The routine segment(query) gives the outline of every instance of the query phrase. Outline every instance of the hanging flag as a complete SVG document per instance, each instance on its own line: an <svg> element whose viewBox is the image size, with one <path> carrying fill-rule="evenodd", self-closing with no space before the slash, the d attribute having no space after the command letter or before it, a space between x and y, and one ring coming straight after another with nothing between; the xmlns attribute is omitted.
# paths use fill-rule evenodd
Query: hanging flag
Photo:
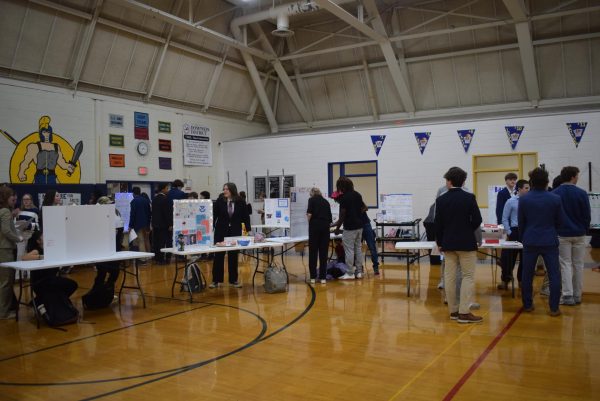
<svg viewBox="0 0 600 401"><path fill-rule="evenodd" d="M385 135L371 135L371 138L373 146L377 156L378 156L383 144L386 137Z"/></svg>
<svg viewBox="0 0 600 401"><path fill-rule="evenodd" d="M505 128L508 138L510 145L514 151L516 147L521 135L524 128L524 126L506 126Z"/></svg>
<svg viewBox="0 0 600 401"><path fill-rule="evenodd" d="M568 123L566 124L575 144L577 148L582 138L587 125L587 122L578 122L574 123Z"/></svg>
<svg viewBox="0 0 600 401"><path fill-rule="evenodd" d="M417 132L415 133L414 134L420 151L422 155L428 143L431 133L432 132Z"/></svg>
<svg viewBox="0 0 600 401"><path fill-rule="evenodd" d="M473 129L469 129L471 130L459 130L457 131L463 147L466 153L467 153L471 144L474 134L475 130Z"/></svg>

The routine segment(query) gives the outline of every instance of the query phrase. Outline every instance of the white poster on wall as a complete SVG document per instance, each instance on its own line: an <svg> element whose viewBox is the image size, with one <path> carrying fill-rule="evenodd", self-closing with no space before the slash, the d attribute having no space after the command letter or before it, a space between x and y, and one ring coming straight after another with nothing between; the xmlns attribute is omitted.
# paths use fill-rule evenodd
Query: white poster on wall
<svg viewBox="0 0 600 401"><path fill-rule="evenodd" d="M291 203L290 216L290 236L295 237L308 236L308 222L306 214L311 187L292 187L290 191L290 199Z"/></svg>
<svg viewBox="0 0 600 401"><path fill-rule="evenodd" d="M173 241L172 246L176 248L178 245L178 241L180 236L186 246L191 245L191 246L198 245L206 246L213 245L213 215L212 208L213 204L211 200L174 200L173 223Z"/></svg>
<svg viewBox="0 0 600 401"><path fill-rule="evenodd" d="M488 188L488 207L487 222L483 223L492 224L498 224L496 215L497 193L501 191L506 185L489 185Z"/></svg>
<svg viewBox="0 0 600 401"><path fill-rule="evenodd" d="M273 199L265 199L265 225L272 227L290 228L290 198L275 198Z"/></svg>
<svg viewBox="0 0 600 401"><path fill-rule="evenodd" d="M61 202L60 204L64 206L73 205L80 205L81 203L81 194L79 193L65 193L59 192L61 198ZM38 194L38 199L39 205L42 205L44 199L45 193L41 192L39 193Z"/></svg>
<svg viewBox="0 0 600 401"><path fill-rule="evenodd" d="M133 199L133 193L115 193L115 207L119 213L121 218L124 223L124 232L128 232L129 230L130 208L130 204Z"/></svg>
<svg viewBox="0 0 600 401"><path fill-rule="evenodd" d="M212 156L211 129L208 127L202 126L195 123L183 123L183 143L184 165L189 166L212 166Z"/></svg>

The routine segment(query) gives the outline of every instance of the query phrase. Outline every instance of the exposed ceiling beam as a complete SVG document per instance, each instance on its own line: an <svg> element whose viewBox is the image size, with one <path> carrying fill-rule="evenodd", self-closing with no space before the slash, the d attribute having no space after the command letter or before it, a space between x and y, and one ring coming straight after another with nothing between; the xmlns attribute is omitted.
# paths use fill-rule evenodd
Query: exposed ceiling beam
<svg viewBox="0 0 600 401"><path fill-rule="evenodd" d="M96 0L94 10L91 19L86 27L76 58L71 76L72 76L72 80L69 85L73 88L76 89L82 72L91 42L98 19L104 0Z"/></svg>
<svg viewBox="0 0 600 401"><path fill-rule="evenodd" d="M150 82L147 89L147 93L145 98L147 102L151 97L152 97L157 80L165 58L168 48L170 44L174 28L174 25L167 23L167 36L165 41L161 49L159 59L155 61L154 65L153 65L151 70L152 74L150 78ZM179 13L181 9L183 4L183 0L175 0L172 9L172 13L177 14Z"/></svg>
<svg viewBox="0 0 600 401"><path fill-rule="evenodd" d="M469 2L468 2L442 14L425 21L421 23L411 27L402 32L404 34L417 29L421 27L425 26L448 15L449 15L454 12L478 2L480 0L473 0Z"/></svg>
<svg viewBox="0 0 600 401"><path fill-rule="evenodd" d="M281 82L289 95L292 102L303 119L309 126L313 120L312 116L304 104L283 66L281 62L277 59L273 59L272 64ZM251 23L251 27L255 34L259 39L264 50L270 53L275 57L277 56L271 44L264 34L264 32L258 23Z"/></svg>
<svg viewBox="0 0 600 401"><path fill-rule="evenodd" d="M211 101L225 64L229 48L225 46L223 53L223 57L222 62L218 63L215 68L211 77L207 91L204 98L203 103L202 111L207 112L210 106Z"/></svg>
<svg viewBox="0 0 600 401"><path fill-rule="evenodd" d="M278 124L264 87L255 63L250 53L242 49L238 49L240 52L250 75L251 80L255 88L259 100L267 118L272 133L278 132ZM242 33L239 27L231 24L232 33L236 39L236 40L241 42L243 37ZM270 54L268 58L274 58Z"/></svg>
<svg viewBox="0 0 600 401"><path fill-rule="evenodd" d="M311 116L314 116L312 105L312 100L309 91L307 91L306 83L304 81L301 76L301 70L299 64L297 60L291 60L292 66L293 66L296 83L298 90L303 101L306 105L309 111ZM289 51L293 52L296 48L295 38L292 36L286 38L287 47Z"/></svg>
<svg viewBox="0 0 600 401"><path fill-rule="evenodd" d="M99 17L97 23L101 25L106 26L144 38L160 44L164 44L166 39L154 34L101 17ZM88 21L92 19L92 14L83 12L75 9L45 0L28 0L31 2L45 7L51 9L65 13L65 14L75 16ZM190 54L219 63L223 61L223 57L218 57L210 53L171 40L170 46ZM229 60L224 63L230 67L245 71L248 69L243 65ZM265 76L265 73L261 73L261 76Z"/></svg>
<svg viewBox="0 0 600 401"><path fill-rule="evenodd" d="M369 27L365 24L357 19L351 14L338 5L334 3L329 0L314 0L317 4L345 22L353 27L357 30L379 43L385 43L387 40L387 38Z"/></svg>
<svg viewBox="0 0 600 401"><path fill-rule="evenodd" d="M466 14L453 12L449 12L440 10L436 10L424 8L412 7L404 7L404 9L415 11L423 12L427 12L437 14L449 15L467 18L474 19L478 19L488 21L500 21L496 18L486 17L472 14Z"/></svg>
<svg viewBox="0 0 600 401"><path fill-rule="evenodd" d="M394 84L398 93L405 110L412 113L416 110L410 88L408 75L403 72L400 66L402 64L406 73L407 71L406 64L403 57L399 62L392 47L392 43L388 40L388 36L385 27L374 0L363 0L369 16L372 18L371 23L374 29L380 34L386 38L386 42L380 45Z"/></svg>
<svg viewBox="0 0 600 401"><path fill-rule="evenodd" d="M247 121L252 121L258 108L259 103L260 101L257 93L255 93L248 112ZM274 72L274 70L272 70L268 72L264 78L263 77L262 84L265 88L266 86Z"/></svg>
<svg viewBox="0 0 600 401"><path fill-rule="evenodd" d="M273 57L267 53L247 46L241 40L232 38L228 36L202 26L196 26L188 21L179 17L139 2L135 0L110 0L116 2L121 5L135 10L144 14L148 14L156 18L170 23L186 30L200 34L211 39L262 59L269 60Z"/></svg>
<svg viewBox="0 0 600 401"><path fill-rule="evenodd" d="M504 4L515 21L516 21L515 28L519 45L519 49L524 77L528 98L533 104L537 104L541 98L535 61L535 57L528 17L528 12L523 0L503 0Z"/></svg>
<svg viewBox="0 0 600 401"><path fill-rule="evenodd" d="M375 29L372 29L339 6L328 0L315 0L317 4L326 9L356 29L365 34L375 41L380 47L386 61L393 82L405 110L409 112L414 112L415 108L413 100L405 78L402 74L395 55L376 6L373 0L363 1L367 7Z"/></svg>

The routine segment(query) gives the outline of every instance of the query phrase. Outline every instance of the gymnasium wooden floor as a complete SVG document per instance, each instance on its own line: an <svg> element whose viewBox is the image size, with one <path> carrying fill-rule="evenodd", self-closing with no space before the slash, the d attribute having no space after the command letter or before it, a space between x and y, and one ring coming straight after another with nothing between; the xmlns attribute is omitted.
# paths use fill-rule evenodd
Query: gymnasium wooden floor
<svg viewBox="0 0 600 401"><path fill-rule="evenodd" d="M350 282L333 282L312 287L304 283L307 257L287 256L286 263L292 275L288 294L265 294L262 288L249 285L253 265L249 259L241 264L244 289L225 288L198 293L191 305L182 294L170 299L173 266L143 266L141 276L149 307L143 309L139 295L131 291L124 299L124 305L82 314L83 321L62 331L46 327L36 329L31 310L22 309L22 321L0 321L0 401L9 400L267 400L545 400L600 400L600 274L590 268L600 264L600 250L590 251L586 263L583 305L563 308L561 318L548 317L546 299L535 295L536 311L532 314L521 314L519 300L495 289L489 262L481 262L476 275L477 299L481 304L482 325L461 325L449 319L441 291L436 288L440 269L425 262L413 270L413 295L406 298L406 274L402 260L387 258L383 275ZM70 276L79 282L80 288L73 298L81 310L80 296L89 288L95 274L91 268L76 268ZM536 277L534 287L539 288L542 278ZM209 268L205 262L202 267L206 274Z"/></svg>

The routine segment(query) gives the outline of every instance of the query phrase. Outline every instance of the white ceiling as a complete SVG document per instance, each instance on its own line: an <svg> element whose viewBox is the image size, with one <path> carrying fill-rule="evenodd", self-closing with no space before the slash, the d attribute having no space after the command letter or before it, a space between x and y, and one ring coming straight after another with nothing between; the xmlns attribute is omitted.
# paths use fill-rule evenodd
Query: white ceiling
<svg viewBox="0 0 600 401"><path fill-rule="evenodd" d="M346 0L342 6L335 5L341 0L312 0L312 6L320 10L290 17L290 28L295 34L289 39L274 37L275 18L243 26L238 36L231 24L234 18L262 13L273 7L273 1L213 0L0 0L0 76L9 77L231 116L237 118L266 122L272 133L306 128L350 125L550 107L569 107L600 104L600 0L452 0L438 1ZM303 4L308 0L274 1L275 7Z"/></svg>

